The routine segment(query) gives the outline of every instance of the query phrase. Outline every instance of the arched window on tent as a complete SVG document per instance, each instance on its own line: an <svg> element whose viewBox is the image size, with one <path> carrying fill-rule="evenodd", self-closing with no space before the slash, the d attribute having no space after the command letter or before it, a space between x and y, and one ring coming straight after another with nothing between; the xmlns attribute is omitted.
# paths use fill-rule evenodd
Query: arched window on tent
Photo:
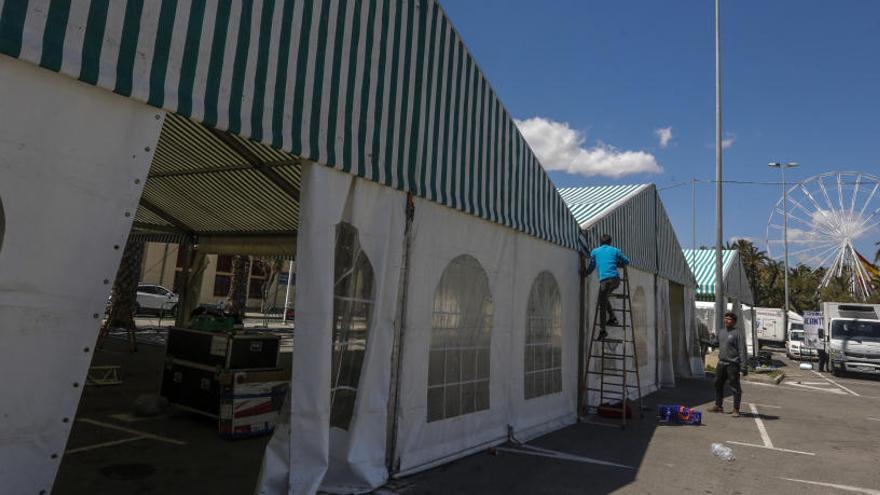
<svg viewBox="0 0 880 495"><path fill-rule="evenodd" d="M433 304L433 320L429 356L427 400L427 421L429 422L489 409L490 357L491 334L493 319L493 302L486 273L477 260L466 254L452 260L446 268L436 289Z"/></svg>
<svg viewBox="0 0 880 495"><path fill-rule="evenodd" d="M350 224L342 223L337 225L334 271L333 340L331 354L331 411L330 426L348 430L355 408L359 383L368 339L373 298L374 275L370 261L362 250L359 242L357 229Z"/></svg>
<svg viewBox="0 0 880 495"><path fill-rule="evenodd" d="M562 391L561 343L562 339L562 311L560 290L554 277L549 271L543 271L536 278L532 285L527 307L527 314L524 359L524 394L525 400Z"/></svg>

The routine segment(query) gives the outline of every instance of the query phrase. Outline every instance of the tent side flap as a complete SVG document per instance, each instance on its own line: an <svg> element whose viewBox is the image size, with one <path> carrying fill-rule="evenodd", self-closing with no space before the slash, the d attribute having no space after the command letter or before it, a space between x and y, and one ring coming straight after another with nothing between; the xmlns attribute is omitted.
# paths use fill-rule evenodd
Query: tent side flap
<svg viewBox="0 0 880 495"><path fill-rule="evenodd" d="M0 129L0 196L5 214L5 233L0 252L0 320L3 334L0 340L0 374L6 378L0 385L2 417L0 424L0 484L7 493L36 493L50 490L72 425L106 304L163 122L164 112L70 80L0 55Z"/></svg>

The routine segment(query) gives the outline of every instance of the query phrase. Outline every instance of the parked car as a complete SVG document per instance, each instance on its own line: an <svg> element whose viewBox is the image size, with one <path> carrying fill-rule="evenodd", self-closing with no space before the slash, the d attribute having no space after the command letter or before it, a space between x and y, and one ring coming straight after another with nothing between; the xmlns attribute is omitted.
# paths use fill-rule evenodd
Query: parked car
<svg viewBox="0 0 880 495"><path fill-rule="evenodd" d="M162 286L150 284L139 284L137 291L137 304L135 313L137 314L146 312L151 313L176 314L179 296L172 291Z"/></svg>
<svg viewBox="0 0 880 495"><path fill-rule="evenodd" d="M789 335L789 339L786 344L786 354L791 359L803 359L812 360L818 356L816 350L805 346L805 333L802 324L796 323L792 323Z"/></svg>

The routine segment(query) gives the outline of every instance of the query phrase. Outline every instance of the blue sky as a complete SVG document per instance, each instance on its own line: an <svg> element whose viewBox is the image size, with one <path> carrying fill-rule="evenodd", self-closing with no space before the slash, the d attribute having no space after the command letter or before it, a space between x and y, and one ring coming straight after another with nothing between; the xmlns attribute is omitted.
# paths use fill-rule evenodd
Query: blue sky
<svg viewBox="0 0 880 495"><path fill-rule="evenodd" d="M518 119L544 118L536 123L568 123L561 131L582 133L584 168L594 172L604 167L634 171L663 167L659 173L637 172L618 178L551 171L551 176L558 186L653 182L662 187L692 178L714 179L714 3L710 0L643 1L525 0L439 0L510 112ZM722 0L722 53L723 127L731 145L724 152L725 179L779 181L779 172L767 168L768 161L797 161L802 165L789 175L798 180L829 170L857 170L880 175L880 2L865 0ZM725 190L725 238L748 237L763 240L768 217L781 193L781 186L753 185L726 185ZM683 246L691 245L691 193L689 185L661 192ZM697 245L714 243L714 184L697 185ZM671 127L671 137L663 148L656 130ZM858 247L867 252L877 236L860 243Z"/></svg>

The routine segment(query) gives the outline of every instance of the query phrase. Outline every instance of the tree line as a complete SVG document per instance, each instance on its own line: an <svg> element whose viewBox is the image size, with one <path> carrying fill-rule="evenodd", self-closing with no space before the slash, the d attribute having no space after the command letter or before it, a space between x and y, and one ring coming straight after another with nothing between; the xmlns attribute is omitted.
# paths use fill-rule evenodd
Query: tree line
<svg viewBox="0 0 880 495"><path fill-rule="evenodd" d="M873 293L867 301L861 301L855 298L850 289L851 277L846 270L840 275L832 278L828 286L819 288L827 269L823 267L814 268L797 262L793 267L790 259L789 274L789 299L791 309L799 313L806 311L819 310L822 302L859 302L880 303L880 279L875 279L873 284L875 288ZM727 248L737 250L744 268L757 307L775 307L780 308L784 306L784 267L782 262L770 258L765 252L760 250L750 240L740 239L732 243L728 243ZM880 258L880 248L875 255L875 264Z"/></svg>

